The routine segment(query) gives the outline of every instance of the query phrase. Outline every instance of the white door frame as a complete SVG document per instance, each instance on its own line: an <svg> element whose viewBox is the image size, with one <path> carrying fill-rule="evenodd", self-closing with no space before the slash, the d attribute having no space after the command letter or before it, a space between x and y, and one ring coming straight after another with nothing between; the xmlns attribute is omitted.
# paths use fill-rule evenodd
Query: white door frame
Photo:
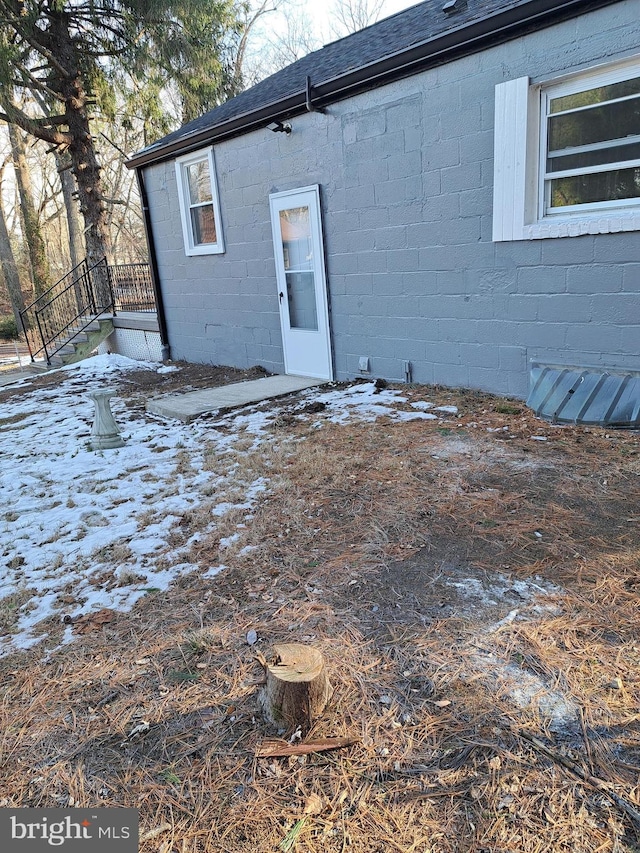
<svg viewBox="0 0 640 853"><path fill-rule="evenodd" d="M290 374L332 380L333 374L327 287L321 217L319 185L314 185L269 195L276 271L276 276L285 365L285 373ZM281 211L308 208L308 218L302 225L309 252L297 265L291 256L295 253L300 258L300 250L294 252L294 247L287 249L284 245ZM297 288L304 305L296 307L296 275L304 289Z"/></svg>

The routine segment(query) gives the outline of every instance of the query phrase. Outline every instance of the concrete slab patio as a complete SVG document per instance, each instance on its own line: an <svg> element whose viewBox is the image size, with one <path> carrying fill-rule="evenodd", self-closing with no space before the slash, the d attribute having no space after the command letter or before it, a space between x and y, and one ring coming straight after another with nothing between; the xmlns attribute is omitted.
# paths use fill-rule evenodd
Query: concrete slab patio
<svg viewBox="0 0 640 853"><path fill-rule="evenodd" d="M236 408L249 404L288 395L304 389L325 384L327 380L288 375L274 375L268 377L207 389L180 394L168 395L148 400L146 406L148 412L164 417L174 418L186 423L201 415L215 412L221 409Z"/></svg>

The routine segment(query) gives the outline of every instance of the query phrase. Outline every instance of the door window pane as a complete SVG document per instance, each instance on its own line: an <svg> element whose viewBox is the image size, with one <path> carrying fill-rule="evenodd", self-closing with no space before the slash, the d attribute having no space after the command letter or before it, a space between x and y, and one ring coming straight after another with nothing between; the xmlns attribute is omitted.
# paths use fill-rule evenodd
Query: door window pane
<svg viewBox="0 0 640 853"><path fill-rule="evenodd" d="M290 328L318 331L314 272L286 272L287 292Z"/></svg>
<svg viewBox="0 0 640 853"><path fill-rule="evenodd" d="M305 206L280 211L280 226L282 238L284 264L285 270L313 270L313 251L310 222L309 208Z"/></svg>
<svg viewBox="0 0 640 853"><path fill-rule="evenodd" d="M290 328L318 331L315 285L315 278L313 270L313 249L309 208L305 206L281 210L279 214L284 267L286 278Z"/></svg>

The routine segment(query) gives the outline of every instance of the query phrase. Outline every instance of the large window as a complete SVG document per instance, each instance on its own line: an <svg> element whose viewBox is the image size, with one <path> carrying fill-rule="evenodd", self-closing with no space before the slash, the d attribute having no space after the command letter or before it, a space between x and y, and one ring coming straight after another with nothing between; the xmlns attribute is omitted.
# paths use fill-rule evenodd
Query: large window
<svg viewBox="0 0 640 853"><path fill-rule="evenodd" d="M494 240L502 240L550 237L640 229L640 61L636 60L573 76L552 84L531 85L527 77L496 86L496 116L494 208Z"/></svg>
<svg viewBox="0 0 640 853"><path fill-rule="evenodd" d="M640 70L638 76L584 89L584 83L557 87L544 91L542 96L546 120L544 126L544 214L611 208L640 203Z"/></svg>
<svg viewBox="0 0 640 853"><path fill-rule="evenodd" d="M210 149L178 158L176 164L177 181L186 255L220 253L224 251L213 151Z"/></svg>

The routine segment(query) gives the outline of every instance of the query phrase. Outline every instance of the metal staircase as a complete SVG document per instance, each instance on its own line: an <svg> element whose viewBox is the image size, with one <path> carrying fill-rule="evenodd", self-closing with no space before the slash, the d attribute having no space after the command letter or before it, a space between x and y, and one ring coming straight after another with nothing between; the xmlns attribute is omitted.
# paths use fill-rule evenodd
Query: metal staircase
<svg viewBox="0 0 640 853"><path fill-rule="evenodd" d="M108 265L105 257L90 267L85 259L24 309L20 315L32 363L40 356L46 366L56 366L77 361L89 355L113 330L112 320L117 310L155 311L155 303L148 264Z"/></svg>

